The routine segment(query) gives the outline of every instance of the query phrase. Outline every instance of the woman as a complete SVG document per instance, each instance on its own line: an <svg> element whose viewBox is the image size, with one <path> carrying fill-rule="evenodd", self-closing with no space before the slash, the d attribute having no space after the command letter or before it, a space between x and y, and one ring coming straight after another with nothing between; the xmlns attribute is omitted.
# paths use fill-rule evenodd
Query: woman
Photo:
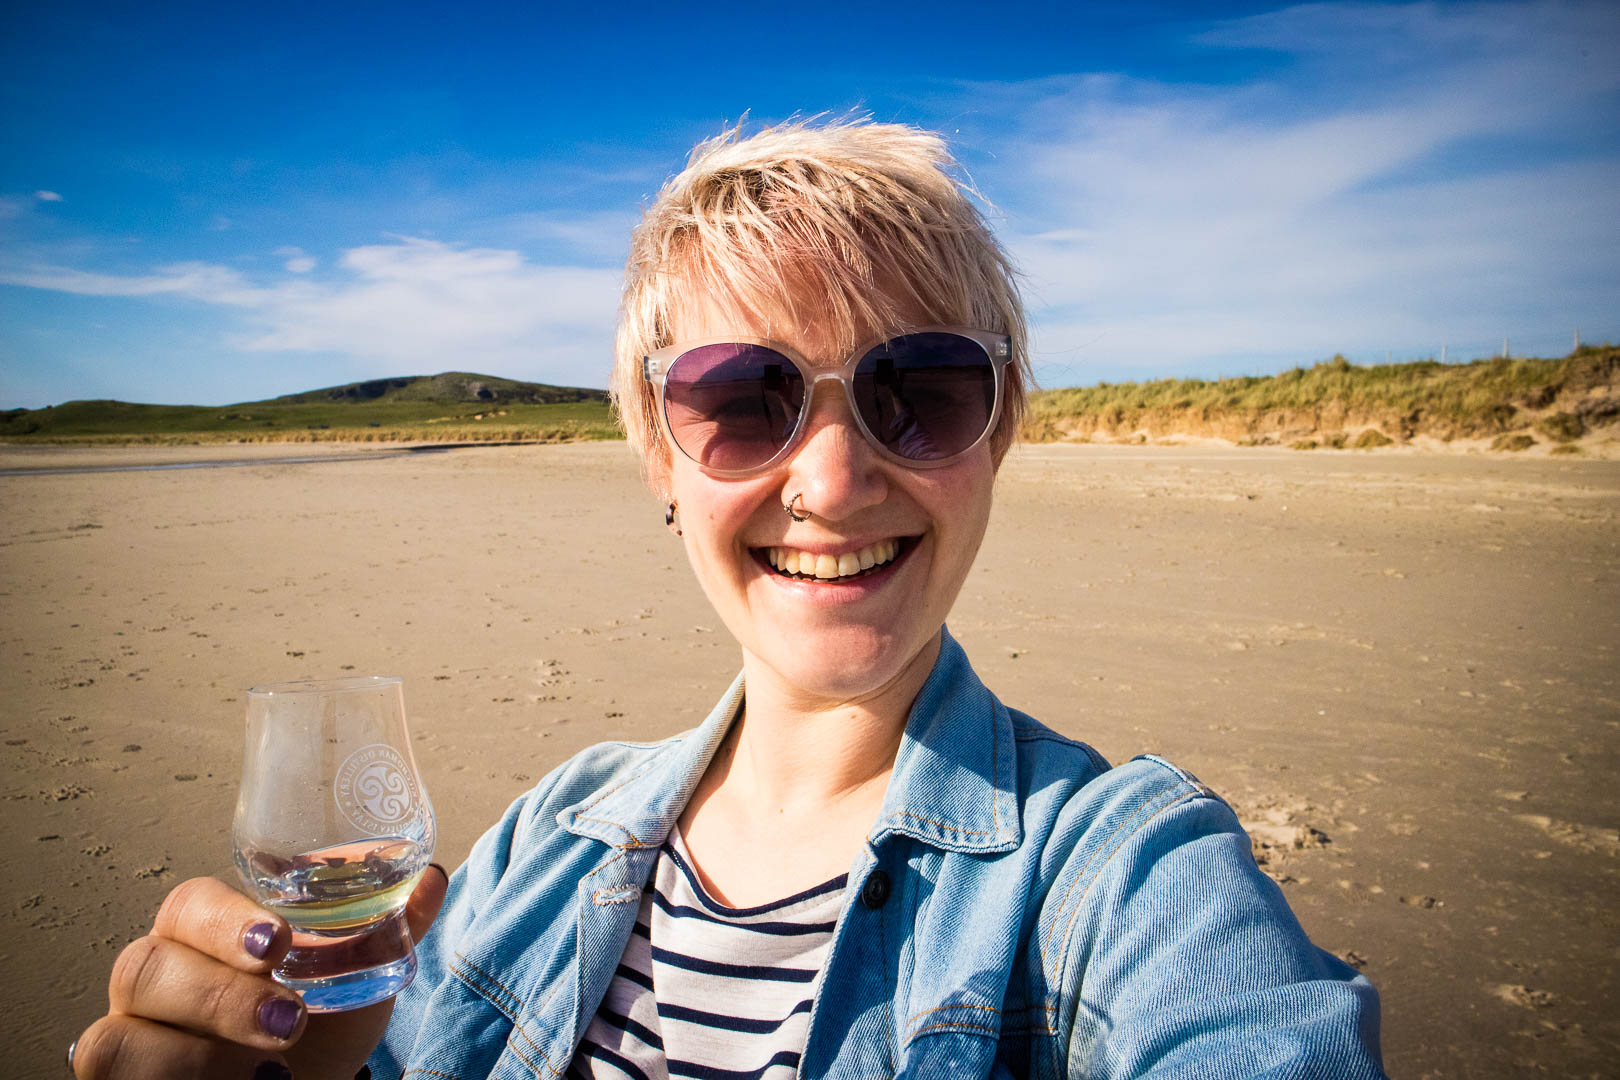
<svg viewBox="0 0 1620 1080"><path fill-rule="evenodd" d="M81 1037L74 1064L80 1077L172 1076L351 1077L428 1077L1379 1076L1376 994L1362 977L1309 944L1276 887L1257 870L1232 811L1192 776L1151 757L1110 769L1097 753L1002 705L979 681L943 625L985 533L996 470L1017 430L1025 387L1024 325L1006 259L960 187L937 137L893 124L795 124L704 144L648 211L632 243L613 385L628 435L709 599L742 647L742 673L700 728L656 745L600 745L565 764L513 805L449 882L429 871L410 902L422 973L391 1006L314 1018L266 975L287 945L287 927L219 883L183 884L112 973L109 1013Z"/></svg>

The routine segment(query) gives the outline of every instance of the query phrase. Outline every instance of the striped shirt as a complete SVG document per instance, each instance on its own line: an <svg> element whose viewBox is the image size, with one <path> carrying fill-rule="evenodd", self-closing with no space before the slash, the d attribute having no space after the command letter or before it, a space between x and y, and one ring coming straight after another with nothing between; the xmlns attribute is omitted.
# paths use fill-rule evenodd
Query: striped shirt
<svg viewBox="0 0 1620 1080"><path fill-rule="evenodd" d="M776 902L745 909L728 908L710 898L700 884L677 830L660 851L652 881L643 895L636 926L604 998L577 1049L568 1076L573 1080L662 1080L685 1077L707 1080L792 1080L808 1035L811 1005L842 902L845 876Z"/></svg>

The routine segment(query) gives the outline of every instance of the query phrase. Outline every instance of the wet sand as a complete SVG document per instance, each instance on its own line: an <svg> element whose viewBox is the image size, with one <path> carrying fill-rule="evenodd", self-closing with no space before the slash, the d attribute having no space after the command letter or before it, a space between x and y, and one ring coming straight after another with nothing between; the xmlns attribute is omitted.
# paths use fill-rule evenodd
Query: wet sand
<svg viewBox="0 0 1620 1080"><path fill-rule="evenodd" d="M1318 943L1359 965L1383 993L1385 1061L1395 1077L1610 1076L1620 1043L1620 832L1620 527L1620 463L1555 459L1050 445L1018 449L1002 472L991 532L950 623L988 684L1006 700L1119 760L1144 751L1166 754L1223 793L1253 828L1259 856ZM736 647L707 606L621 444L478 448L394 458L98 474L0 476L0 757L6 822L0 909L6 1028L14 1075L55 1075L72 1035L105 1007L105 976L121 945L143 932L166 889L196 873L231 878L227 837L240 759L242 688L252 683L355 671L404 674L420 763L441 821L441 857L454 864L510 800L571 752L602 738L656 738L699 721L735 672ZM0 451L0 469L84 461L123 465L270 454L275 447Z"/></svg>

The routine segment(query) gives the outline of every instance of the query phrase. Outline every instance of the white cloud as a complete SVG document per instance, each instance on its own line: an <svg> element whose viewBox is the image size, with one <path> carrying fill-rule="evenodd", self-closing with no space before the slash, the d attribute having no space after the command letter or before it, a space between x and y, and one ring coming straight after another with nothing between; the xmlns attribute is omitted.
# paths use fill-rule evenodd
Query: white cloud
<svg viewBox="0 0 1620 1080"><path fill-rule="evenodd" d="M634 209L604 211L563 216L549 213L520 213L489 223L483 231L503 237L505 242L525 241L569 257L606 265L622 265L627 253L630 234L640 217Z"/></svg>
<svg viewBox="0 0 1620 1080"><path fill-rule="evenodd" d="M513 250L460 247L432 240L403 238L398 241L349 249L338 263L347 276L325 283L296 277L258 285L227 266L194 263L166 266L144 275L99 274L58 267L0 268L0 282L85 295L128 297L178 297L238 310L241 321L228 343L247 352L329 353L366 361L384 374L477 369L576 385L604 385L611 360L611 335L618 299L617 271L533 264Z"/></svg>
<svg viewBox="0 0 1620 1080"><path fill-rule="evenodd" d="M974 87L982 112L1017 119L993 139L996 162L978 168L978 179L1008 210L1003 230L1030 280L1038 362L1044 359L1049 384L1088 378L1088 369L1190 370L1246 355L1278 365L1348 351L1438 349L1441 344L1555 333L1566 343L1569 326L1605 321L1620 331L1620 221L1612 194L1620 188L1620 153L1598 151L1576 136L1620 87L1620 73L1597 47L1583 64L1579 45L1616 39L1620 10L1559 4L1483 5L1311 5L1227 23L1202 37L1211 44L1279 49L1295 59L1265 81L1235 86L1180 86L1098 75ZM1565 141L1552 153L1518 148L1531 139Z"/></svg>
<svg viewBox="0 0 1620 1080"><path fill-rule="evenodd" d="M285 258L284 267L289 273L304 274L311 272L317 264L315 257L307 255L301 248L294 246L283 246L275 250L273 254Z"/></svg>
<svg viewBox="0 0 1620 1080"><path fill-rule="evenodd" d="M37 190L34 194L35 199L44 202L59 202L63 201L63 196L56 192L47 190Z"/></svg>
<svg viewBox="0 0 1620 1080"><path fill-rule="evenodd" d="M185 263L156 268L153 273L144 275L117 275L88 272L63 267L0 268L0 283L91 296L142 297L173 295L214 303L251 307L261 305L269 292L249 286L237 272L229 268L199 263Z"/></svg>

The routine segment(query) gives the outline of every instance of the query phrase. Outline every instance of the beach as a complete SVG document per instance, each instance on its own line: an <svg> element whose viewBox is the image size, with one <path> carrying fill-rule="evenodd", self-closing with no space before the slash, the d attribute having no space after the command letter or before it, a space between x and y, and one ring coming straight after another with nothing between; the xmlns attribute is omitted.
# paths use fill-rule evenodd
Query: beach
<svg viewBox="0 0 1620 1080"><path fill-rule="evenodd" d="M1001 699L1117 761L1156 752L1199 776L1232 804L1313 940L1361 969L1381 990L1386 1068L1402 1077L1612 1076L1620 1041L1620 795L1620 462L1490 455L1048 444L1016 448L1001 471L990 532L948 626ZM601 739L658 739L701 721L738 670L738 648L707 605L622 442L377 454L341 447L0 448L0 761L4 762L3 992L15 1076L58 1075L71 1038L105 1009L106 975L120 948L145 931L167 889L196 874L234 882L228 836L240 766L244 688L257 683L360 672L404 675L417 761L439 817L439 858L452 868L507 804L571 754ZM128 471L129 465L232 465Z"/></svg>

